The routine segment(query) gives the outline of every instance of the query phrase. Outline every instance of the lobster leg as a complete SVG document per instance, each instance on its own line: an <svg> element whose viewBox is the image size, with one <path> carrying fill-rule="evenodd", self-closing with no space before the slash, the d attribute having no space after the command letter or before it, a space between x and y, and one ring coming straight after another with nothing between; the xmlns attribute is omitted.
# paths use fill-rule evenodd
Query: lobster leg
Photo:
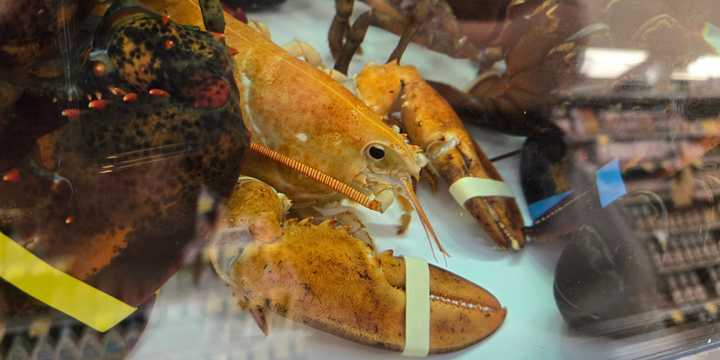
<svg viewBox="0 0 720 360"><path fill-rule="evenodd" d="M361 0L372 8L372 25L401 36L408 30L408 24L414 23L423 25L413 30L412 41L433 51L443 53L454 58L473 59L479 56L479 50L474 41L470 41L455 13L462 16L459 18L473 18L477 15L491 23L497 22L495 28L499 29L502 23L501 19L497 19L492 13L498 14L497 7L505 7L497 1L463 1L468 5L461 9L455 10L458 1L437 0L426 2L422 0ZM417 17L419 10L430 12ZM431 22L424 21L432 18ZM419 9L420 5L425 8Z"/></svg>
<svg viewBox="0 0 720 360"><path fill-rule="evenodd" d="M370 12L365 12L354 23L347 33L346 40L341 52L337 58L337 60L334 69L339 72L346 75L347 74L349 65L353 57L358 50L365 36L370 25Z"/></svg>
<svg viewBox="0 0 720 360"><path fill-rule="evenodd" d="M519 53L520 49L514 49L508 57L508 69L503 75L490 71L480 76L470 90L466 93L446 84L430 82L434 89L446 99L463 121L513 135L528 136L541 136L545 133L553 130L548 118L549 109L553 102L552 97L553 91L573 82L578 76L579 60L578 53L582 49L574 43L562 43L553 47L549 45L537 52L547 55L541 59L524 59L529 56L524 53ZM523 43L518 46L528 47L533 42L523 38ZM538 43L551 42L546 39L537 39ZM534 60L538 62L528 64Z"/></svg>
<svg viewBox="0 0 720 360"><path fill-rule="evenodd" d="M361 14L354 23L350 26L350 18L353 8L354 0L336 0L336 14L329 30L328 39L332 56L336 60L334 69L346 76L352 58L358 50L365 36L370 25L371 16L369 11Z"/></svg>
<svg viewBox="0 0 720 360"><path fill-rule="evenodd" d="M400 37L398 44L389 57L387 61L389 63L395 61L399 62L403 54L417 33L433 13L432 9L437 6L439 0L422 0L415 8L411 16L408 24L406 24Z"/></svg>
<svg viewBox="0 0 720 360"><path fill-rule="evenodd" d="M354 0L335 0L336 13L331 24L328 35L328 40L331 53L334 59L338 60L343 49L346 35L350 29L350 17L353 10Z"/></svg>
<svg viewBox="0 0 720 360"><path fill-rule="evenodd" d="M489 63L502 57L505 61L506 71L489 70L481 73L466 94L448 85L433 83L433 87L446 99L464 121L514 135L527 136L542 136L549 128L548 114L555 100L555 91L572 85L582 78L579 71L585 44L593 37L593 43L605 43L605 32L602 27L583 29L583 25L576 19L577 5L571 2L543 1L513 1L508 8L508 14L513 20L503 30L498 40L501 51L496 48L487 51Z"/></svg>

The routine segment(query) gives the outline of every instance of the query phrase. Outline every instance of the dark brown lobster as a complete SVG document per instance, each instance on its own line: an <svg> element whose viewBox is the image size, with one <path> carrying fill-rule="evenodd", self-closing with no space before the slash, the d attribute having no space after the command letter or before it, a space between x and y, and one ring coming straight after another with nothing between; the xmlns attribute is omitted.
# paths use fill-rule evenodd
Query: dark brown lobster
<svg viewBox="0 0 720 360"><path fill-rule="evenodd" d="M134 307L145 303L181 264L185 249L201 232L197 219L213 209L198 210L202 193L220 201L231 193L248 140L243 124L229 50L217 37L196 27L177 24L165 16L125 2L61 1L31 0L0 6L0 194L0 230L50 265ZM56 313L3 281L0 285L0 318L7 319ZM208 30L223 32L222 10L218 2L203 2Z"/></svg>

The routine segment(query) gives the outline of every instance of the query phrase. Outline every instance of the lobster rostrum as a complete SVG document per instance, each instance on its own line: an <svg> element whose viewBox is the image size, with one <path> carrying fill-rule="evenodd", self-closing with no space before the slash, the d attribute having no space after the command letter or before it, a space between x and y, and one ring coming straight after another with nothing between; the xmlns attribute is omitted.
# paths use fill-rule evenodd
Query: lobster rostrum
<svg viewBox="0 0 720 360"><path fill-rule="evenodd" d="M243 177L238 182L220 222L218 236L214 242L212 259L217 271L232 288L241 306L251 311L264 332L268 332L266 312L271 311L288 318L360 343L401 351L405 343L405 264L402 258L394 256L391 250L377 254L362 227L353 229L332 219L316 222L311 219L284 219L289 203L286 197L259 180ZM434 266L430 266L430 353L440 353L458 350L476 343L493 333L503 322L506 311L492 294L465 279Z"/></svg>
<svg viewBox="0 0 720 360"><path fill-rule="evenodd" d="M13 94L9 101L4 97L0 139L9 139L21 149L1 154L0 169L0 229L51 265L133 306L141 305L179 268L187 244L197 237L196 221L199 195L205 191L220 199L228 197L238 175L248 136L242 121L238 91L232 73L232 60L225 46L210 34L193 27L177 24L161 14L131 6L107 3L98 5L87 17L59 18L71 38L54 53L49 49L49 60L35 59L22 71L1 75ZM15 315L38 304L4 282L0 299L3 316Z"/></svg>

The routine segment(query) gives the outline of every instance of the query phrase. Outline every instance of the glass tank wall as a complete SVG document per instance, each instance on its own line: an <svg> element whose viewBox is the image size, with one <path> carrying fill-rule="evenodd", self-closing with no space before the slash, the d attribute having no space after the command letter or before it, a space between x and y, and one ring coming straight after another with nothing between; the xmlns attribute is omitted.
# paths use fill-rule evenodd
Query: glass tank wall
<svg viewBox="0 0 720 360"><path fill-rule="evenodd" d="M720 292L720 143L720 8L710 0L487 0L0 0L0 359L391 359L427 356L438 359L607 359L676 358L698 353L717 357Z"/></svg>

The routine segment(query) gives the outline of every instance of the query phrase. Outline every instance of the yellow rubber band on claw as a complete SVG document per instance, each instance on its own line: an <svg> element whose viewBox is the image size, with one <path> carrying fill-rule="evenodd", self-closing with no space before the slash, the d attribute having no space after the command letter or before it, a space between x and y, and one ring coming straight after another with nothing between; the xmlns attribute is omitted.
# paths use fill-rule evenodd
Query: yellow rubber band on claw
<svg viewBox="0 0 720 360"><path fill-rule="evenodd" d="M463 206L467 200L477 197L490 197L494 196L501 197L514 197L514 194L508 185L504 182L486 178L469 177L465 177L458 180L449 187L450 193L459 205Z"/></svg>
<svg viewBox="0 0 720 360"><path fill-rule="evenodd" d="M27 294L49 306L70 316L98 331L105 332L134 312L137 309L51 266L2 233L0 231L0 277Z"/></svg>
<svg viewBox="0 0 720 360"><path fill-rule="evenodd" d="M404 257L405 264L406 280L405 286L406 294L405 319L405 344L403 356L423 357L428 355L430 346L430 277L428 264L423 260L411 257Z"/></svg>

